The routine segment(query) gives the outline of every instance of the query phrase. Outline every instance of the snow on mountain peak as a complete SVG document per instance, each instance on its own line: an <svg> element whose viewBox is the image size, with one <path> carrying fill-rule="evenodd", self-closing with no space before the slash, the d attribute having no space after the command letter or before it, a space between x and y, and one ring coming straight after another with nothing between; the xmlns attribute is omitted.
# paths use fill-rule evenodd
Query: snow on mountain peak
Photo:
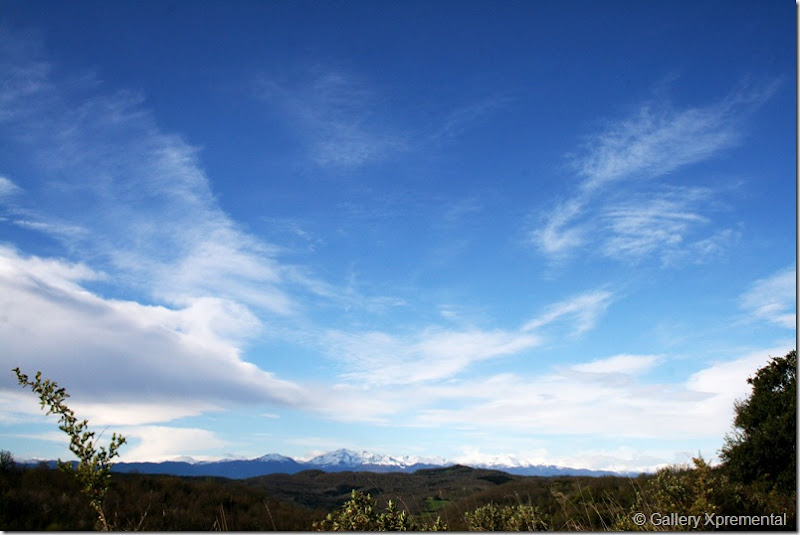
<svg viewBox="0 0 800 535"><path fill-rule="evenodd" d="M478 468L509 468L524 469L537 466L531 462L512 455L491 455L476 453L451 460L440 457L425 457L405 455L395 456L377 453L365 450L358 451L343 448L321 454L305 461L299 461L281 454L271 453L249 460L264 462L298 462L316 467L337 467L342 468L366 466L405 469L416 465L443 466L457 463ZM241 457L218 459L214 461L193 459L189 457L182 457L171 460L186 462L199 465L217 462L248 460Z"/></svg>
<svg viewBox="0 0 800 535"><path fill-rule="evenodd" d="M484 468L504 467L505 468L526 468L534 466L534 464L526 460L510 455L485 455L479 454L456 459L458 463L470 466Z"/></svg>
<svg viewBox="0 0 800 535"><path fill-rule="evenodd" d="M311 464L318 466L355 466L362 465L385 466L394 466L404 468L421 463L438 464L447 462L443 459L433 460L424 460L418 457L404 455L399 457L381 454L376 453L364 450L360 451L355 451L347 449L340 449L317 456L308 461Z"/></svg>
<svg viewBox="0 0 800 535"><path fill-rule="evenodd" d="M364 464L376 455L366 451L358 452L342 448L337 450L326 453L312 458L308 463L315 465L332 465L336 466L341 465Z"/></svg>
<svg viewBox="0 0 800 535"><path fill-rule="evenodd" d="M275 453L272 453L261 456L254 460L265 462L279 462L294 461L289 457L285 456Z"/></svg>
<svg viewBox="0 0 800 535"><path fill-rule="evenodd" d="M182 462L192 464L194 464L198 462L197 460L190 456L178 456L171 459L168 459L172 462Z"/></svg>

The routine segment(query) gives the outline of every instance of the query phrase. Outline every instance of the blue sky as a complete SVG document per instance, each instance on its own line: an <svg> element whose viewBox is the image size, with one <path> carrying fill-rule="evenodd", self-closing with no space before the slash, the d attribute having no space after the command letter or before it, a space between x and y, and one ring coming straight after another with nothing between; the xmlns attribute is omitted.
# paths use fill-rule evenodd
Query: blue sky
<svg viewBox="0 0 800 535"><path fill-rule="evenodd" d="M748 395L747 376L796 346L795 4L788 2L127 2L0 2L0 8L0 357L0 446L21 458L68 458L66 438L9 370L15 366L53 378L71 394L71 406L98 429L128 435L122 460L249 457L275 452L302 458L340 447L473 461L508 455L539 463L622 470L646 469L687 460L698 453L714 460L732 423L733 402Z"/></svg>

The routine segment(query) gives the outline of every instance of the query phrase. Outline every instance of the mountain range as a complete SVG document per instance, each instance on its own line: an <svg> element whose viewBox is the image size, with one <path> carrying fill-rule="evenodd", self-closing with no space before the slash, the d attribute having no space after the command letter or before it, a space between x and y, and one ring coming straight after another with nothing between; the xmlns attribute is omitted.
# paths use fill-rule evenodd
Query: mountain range
<svg viewBox="0 0 800 535"><path fill-rule="evenodd" d="M307 461L299 461L289 457L274 453L251 459L226 459L214 461L195 461L189 458L174 461L156 462L118 462L113 465L112 471L126 473L135 472L145 474L167 474L181 476L216 476L234 479L241 479L277 473L293 474L307 470L320 470L326 472L354 471L359 472L401 472L412 473L419 469L444 467L459 464L477 468L493 469L516 475L530 476L581 475L587 476L624 475L617 472L570 468L551 465L537 465L511 457L493 458L490 462L468 463L455 463L442 458L427 458L411 456L392 456L363 451L339 449L315 457Z"/></svg>

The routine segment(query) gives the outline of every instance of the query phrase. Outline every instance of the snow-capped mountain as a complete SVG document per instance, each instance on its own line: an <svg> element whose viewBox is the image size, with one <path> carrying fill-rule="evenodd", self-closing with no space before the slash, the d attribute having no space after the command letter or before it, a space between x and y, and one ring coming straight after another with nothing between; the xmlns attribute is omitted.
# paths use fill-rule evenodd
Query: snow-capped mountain
<svg viewBox="0 0 800 535"><path fill-rule="evenodd" d="M340 449L314 457L307 463L315 466L350 466L362 464L379 464L386 456L376 454L365 451L358 452L346 449Z"/></svg>
<svg viewBox="0 0 800 535"><path fill-rule="evenodd" d="M458 463L467 466L485 468L493 468L497 466L502 466L508 468L516 468L520 469L529 468L536 465L526 460L510 455L493 455L491 456L469 457L462 457L457 459Z"/></svg>
<svg viewBox="0 0 800 535"><path fill-rule="evenodd" d="M421 468L444 466L454 464L443 459L437 460L424 459L419 457L407 456L398 457L375 453L363 450L359 452L346 449L340 449L314 457L306 463L312 467L326 471L345 471L349 470L364 471L375 471L382 472L395 471L412 472Z"/></svg>
<svg viewBox="0 0 800 535"><path fill-rule="evenodd" d="M389 472L414 472L419 469L444 467L459 464L472 467L498 470L517 475L538 475L542 476L561 475L617 475L613 472L561 467L550 465L535 465L525 460L510 456L499 456L475 458L461 458L456 462L441 458L427 458L412 456L393 456L366 451L356 451L345 449L339 449L315 457L307 461L299 461L283 455L272 453L252 459L228 459L216 461L187 462L183 461L116 463L113 467L113 471L121 472L158 473L187 476L217 476L238 479L278 473L294 474L301 471L314 469L329 472L354 471Z"/></svg>
<svg viewBox="0 0 800 535"><path fill-rule="evenodd" d="M316 467L344 467L365 466L382 467L404 469L419 465L442 466L454 463L442 458L426 458L405 455L399 457L375 453L363 450L358 452L346 449L340 449L314 457L307 463Z"/></svg>
<svg viewBox="0 0 800 535"><path fill-rule="evenodd" d="M253 459L254 461L267 462L294 462L294 459L289 457L274 453L272 453Z"/></svg>

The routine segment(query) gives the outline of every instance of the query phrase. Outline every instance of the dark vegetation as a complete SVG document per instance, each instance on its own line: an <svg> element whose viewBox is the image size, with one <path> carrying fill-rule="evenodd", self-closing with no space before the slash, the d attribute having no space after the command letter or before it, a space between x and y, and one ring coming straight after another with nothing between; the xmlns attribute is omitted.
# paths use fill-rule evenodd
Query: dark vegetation
<svg viewBox="0 0 800 535"><path fill-rule="evenodd" d="M764 495L752 487L731 484L723 470L700 463L695 468L666 469L656 474L636 477L549 477L519 476L458 466L420 471L413 474L352 472L328 473L308 471L292 475L275 474L246 480L232 480L221 478L131 474L113 474L104 506L112 530L179 530L286 531L320 529L334 529L334 522L324 523L327 517L341 511L356 490L358 501L373 500L373 518L367 516L358 529L378 529L377 517L388 510L389 501L407 515L407 529L431 529L440 518L440 525L456 531L475 529L497 530L534 528L563 531L582 530L639 529L629 522L632 512L746 514L789 513L790 529L794 529L795 505L790 497ZM96 515L80 491L77 481L66 473L43 466L23 469L11 461L3 463L0 478L0 526L5 530L92 530L96 525ZM339 530L346 523L339 517Z"/></svg>
<svg viewBox="0 0 800 535"><path fill-rule="evenodd" d="M517 476L495 471L456 466L421 470L414 473L324 472L313 469L292 475L275 474L242 480L220 478L119 474L98 481L105 482L101 505L106 525L98 523L97 503L86 499L85 484L65 462L63 470L19 466L8 452L0 452L0 530L91 530L99 527L120 530L261 530L473 530L482 531L539 530L622 530L665 529L654 525L637 526L633 521L633 513L699 515L786 515L787 525L771 528L796 531L796 351L783 357L774 359L749 380L754 390L749 398L736 404L735 428L722 451L723 465L712 467L698 457L691 467L672 467L636 477ZM750 526L762 532L770 526Z"/></svg>

